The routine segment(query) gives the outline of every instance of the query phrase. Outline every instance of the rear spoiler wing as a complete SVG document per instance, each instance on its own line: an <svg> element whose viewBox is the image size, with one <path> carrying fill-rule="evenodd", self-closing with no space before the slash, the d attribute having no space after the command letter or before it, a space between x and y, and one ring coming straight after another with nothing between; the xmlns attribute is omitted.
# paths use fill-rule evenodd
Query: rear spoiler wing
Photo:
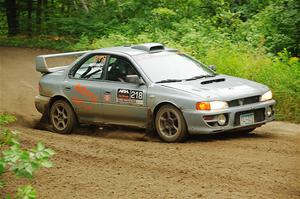
<svg viewBox="0 0 300 199"><path fill-rule="evenodd" d="M48 66L46 62L46 59L49 58L64 57L69 56L82 55L91 51L79 51L77 52L60 53L56 54L40 55L36 57L36 71L43 73L50 73L58 70L61 69L65 68L67 66L60 66L56 67L48 68Z"/></svg>

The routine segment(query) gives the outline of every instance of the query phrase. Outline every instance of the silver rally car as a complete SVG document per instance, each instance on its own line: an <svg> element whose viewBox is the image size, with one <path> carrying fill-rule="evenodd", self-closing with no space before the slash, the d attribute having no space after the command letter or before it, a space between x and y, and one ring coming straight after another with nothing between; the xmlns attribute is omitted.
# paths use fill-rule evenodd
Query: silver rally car
<svg viewBox="0 0 300 199"><path fill-rule="evenodd" d="M55 132L67 134L71 132L77 124L110 124L132 126L155 130L164 142L180 142L189 134L204 134L228 131L238 131L247 133L264 124L274 119L274 106L275 102L272 98L272 93L267 86L244 79L215 73L212 67L208 67L194 59L173 49L167 48L158 43L147 43L138 45L107 48L98 50L66 53L41 55L36 58L36 70L43 74L39 83L39 94L35 99L35 105L38 111L48 118ZM81 56L70 65L48 68L46 59L54 57L64 57L72 55Z"/></svg>

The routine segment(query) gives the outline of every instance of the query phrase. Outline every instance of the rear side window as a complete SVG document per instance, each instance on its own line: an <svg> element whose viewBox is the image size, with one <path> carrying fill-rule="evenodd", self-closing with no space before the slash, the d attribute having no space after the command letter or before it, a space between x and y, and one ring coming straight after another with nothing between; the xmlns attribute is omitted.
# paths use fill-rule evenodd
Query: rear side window
<svg viewBox="0 0 300 199"><path fill-rule="evenodd" d="M86 79L102 79L103 77L104 71L104 67L107 59L107 55L94 55L88 59L81 65L77 69L73 74L74 79L75 78Z"/></svg>

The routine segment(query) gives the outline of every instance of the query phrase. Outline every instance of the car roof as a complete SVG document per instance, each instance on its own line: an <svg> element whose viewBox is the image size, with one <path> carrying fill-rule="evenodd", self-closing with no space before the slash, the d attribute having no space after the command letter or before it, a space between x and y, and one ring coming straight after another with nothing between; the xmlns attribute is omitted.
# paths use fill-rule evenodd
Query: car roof
<svg viewBox="0 0 300 199"><path fill-rule="evenodd" d="M133 56L143 54L147 54L159 52L165 52L163 51L172 52L177 52L177 50L176 49L168 48L164 47L162 44L158 43L145 43L141 44L124 46L112 47L95 50L92 52L100 52L98 53L105 52L115 52L127 54L131 56Z"/></svg>

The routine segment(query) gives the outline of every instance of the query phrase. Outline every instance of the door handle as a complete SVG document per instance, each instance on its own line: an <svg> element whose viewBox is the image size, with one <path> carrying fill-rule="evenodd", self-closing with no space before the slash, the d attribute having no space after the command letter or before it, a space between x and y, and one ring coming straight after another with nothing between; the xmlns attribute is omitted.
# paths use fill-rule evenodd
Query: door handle
<svg viewBox="0 0 300 199"><path fill-rule="evenodd" d="M111 92L107 91L103 94L111 94Z"/></svg>
<svg viewBox="0 0 300 199"><path fill-rule="evenodd" d="M68 86L63 87L66 89L64 90L71 90L71 88L72 87Z"/></svg>

